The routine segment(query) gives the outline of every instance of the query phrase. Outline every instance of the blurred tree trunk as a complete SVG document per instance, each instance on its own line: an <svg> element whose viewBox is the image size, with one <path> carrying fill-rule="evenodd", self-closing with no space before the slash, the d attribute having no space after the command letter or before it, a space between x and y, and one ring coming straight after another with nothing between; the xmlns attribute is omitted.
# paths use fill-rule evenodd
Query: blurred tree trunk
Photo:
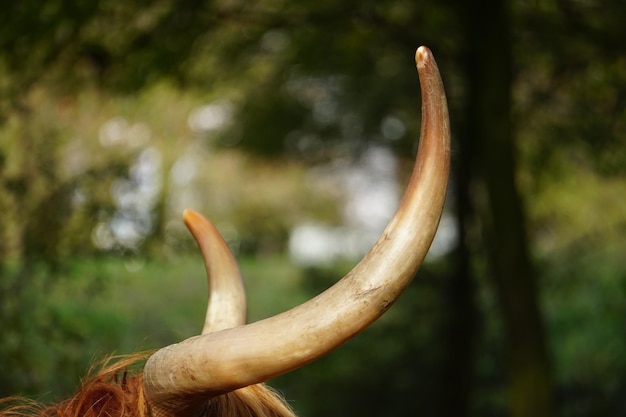
<svg viewBox="0 0 626 417"><path fill-rule="evenodd" d="M476 223L476 211L472 201L470 191L475 180L473 165L475 150L473 142L466 140L459 140L452 145L456 156L453 164L452 179L454 186L450 187L454 200L456 227L459 234L457 244L451 257L454 263L454 268L446 284L444 297L448 316L444 326L444 339L445 354L439 411L440 417L452 417L467 416L471 414L472 388L474 384L476 357L476 342L479 329L479 317L476 302L476 279L471 263L473 252L470 246L472 225ZM452 120L452 132L462 132L466 127L456 120Z"/></svg>
<svg viewBox="0 0 626 417"><path fill-rule="evenodd" d="M551 389L551 373L543 322L538 303L538 293L536 279L531 266L522 200L516 186L515 174L516 170L511 116L512 60L508 3L504 0L482 0L468 3L466 12L468 37L467 63L468 67L468 92L467 105L468 139L477 145L477 158L473 166L481 170L475 173L481 177L487 200L481 217L488 251L491 272L503 318L507 341L506 353L509 376L508 398L510 415L514 417L545 417L555 415Z"/></svg>
<svg viewBox="0 0 626 417"><path fill-rule="evenodd" d="M467 233L475 215L469 192L471 180L471 143L464 141L455 145L461 156L454 165L454 191L457 226L459 233L458 242L452 257L456 265L447 283L445 295L448 315L445 325L445 354L439 411L441 417L457 417L470 415L470 401L472 394L476 356L475 347L478 319L478 315L475 299L476 288L470 260L472 255L471 249L468 245Z"/></svg>

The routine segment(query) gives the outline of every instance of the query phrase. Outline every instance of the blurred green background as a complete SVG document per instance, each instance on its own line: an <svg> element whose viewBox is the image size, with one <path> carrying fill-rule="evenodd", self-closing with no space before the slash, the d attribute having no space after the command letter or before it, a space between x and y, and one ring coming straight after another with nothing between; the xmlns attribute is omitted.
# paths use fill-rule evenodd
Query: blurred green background
<svg viewBox="0 0 626 417"><path fill-rule="evenodd" d="M0 27L0 396L20 394L47 402L69 396L91 363L107 355L160 347L199 333L204 315L207 288L201 259L179 216L189 206L213 220L236 252L247 285L251 321L283 311L322 291L349 270L391 216L408 177L419 136L419 84L412 57L418 45L429 45L437 58L447 90L453 128L453 170L445 214L432 251L411 287L380 321L328 357L272 382L301 416L626 416L626 197L626 58L623 29L626 7L620 2L572 0L514 1L391 0L387 1L191 0L118 1L22 0L2 5Z"/></svg>

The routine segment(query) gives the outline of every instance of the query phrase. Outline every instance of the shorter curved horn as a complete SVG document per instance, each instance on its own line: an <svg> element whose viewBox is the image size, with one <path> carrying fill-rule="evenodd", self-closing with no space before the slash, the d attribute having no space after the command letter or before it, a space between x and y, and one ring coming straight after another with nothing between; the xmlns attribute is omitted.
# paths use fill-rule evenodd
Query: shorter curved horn
<svg viewBox="0 0 626 417"><path fill-rule="evenodd" d="M245 291L242 279L236 262L230 249L216 228L206 218L196 211L188 209L183 212L183 220L195 239L202 253L206 269L209 289L209 297L206 316L202 334L206 334L217 331L244 325L246 321L247 312Z"/></svg>
<svg viewBox="0 0 626 417"><path fill-rule="evenodd" d="M443 85L432 53L425 47L420 47L415 55L422 91L422 114L421 139L413 173L405 194L396 213L374 246L361 262L341 280L318 296L288 311L258 322L190 338L180 343L163 348L150 357L144 368L144 385L147 401L161 410L178 410L171 415L182 415L177 405L197 405L211 397L264 381L292 370L323 356L361 331L383 314L409 284L423 260L434 237L444 205L449 170L450 148L450 132L447 107Z"/></svg>

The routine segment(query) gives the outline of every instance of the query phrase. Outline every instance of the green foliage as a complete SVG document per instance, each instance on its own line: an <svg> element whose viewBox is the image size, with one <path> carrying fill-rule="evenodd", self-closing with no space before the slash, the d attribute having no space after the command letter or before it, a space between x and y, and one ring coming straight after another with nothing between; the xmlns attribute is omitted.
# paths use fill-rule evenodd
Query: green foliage
<svg viewBox="0 0 626 417"><path fill-rule="evenodd" d="M70 395L81 376L85 375L91 364L111 354L122 354L158 348L197 334L202 325L206 303L207 287L204 268L199 254L194 257L177 258L166 262L135 258L105 257L68 260L65 270L53 272L40 268L28 271L3 270L0 291L3 301L0 312L3 318L3 338L0 344L0 365L4 371L0 377L0 397L20 393L48 400ZM251 294L250 314L253 319L267 317L301 302L308 295L299 293L297 271L282 259L269 258L252 263L243 261L241 267Z"/></svg>
<svg viewBox="0 0 626 417"><path fill-rule="evenodd" d="M623 301L626 294L626 266L622 254L623 242L617 243L613 242L595 247L584 243L564 251L543 263L546 286L544 295L550 335L555 354L555 363L559 380L560 394L564 399L563 416L590 414L610 415L624 406L621 394L626 386L626 380L621 372L615 372L616 369L623 369L626 364L623 355L626 345L622 336L626 307Z"/></svg>
<svg viewBox="0 0 626 417"><path fill-rule="evenodd" d="M63 282L63 288L58 288L58 277L52 279L50 270L44 267L17 270L4 270L2 276L2 300L13 300L3 303L0 312L3 319L3 341L0 346L3 373L0 382L0 390L3 396L18 394L57 396L71 391L75 387L79 377L87 368L87 364L98 354L113 350L120 340L122 319L112 310L98 309L98 303L92 303L94 295L101 295L100 282L96 280L77 282L73 280ZM90 338L93 333L92 326L99 326L98 334L107 335L103 338Z"/></svg>

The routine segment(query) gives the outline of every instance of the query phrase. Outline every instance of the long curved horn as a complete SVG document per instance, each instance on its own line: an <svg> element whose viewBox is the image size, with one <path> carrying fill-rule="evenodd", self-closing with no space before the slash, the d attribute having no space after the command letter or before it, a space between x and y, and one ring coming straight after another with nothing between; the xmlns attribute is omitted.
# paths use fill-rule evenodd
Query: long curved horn
<svg viewBox="0 0 626 417"><path fill-rule="evenodd" d="M270 318L247 325L195 337L157 351L147 362L144 369L144 387L148 402L165 413L180 404L198 403L211 397L272 378L290 371L323 356L364 329L386 311L409 283L421 264L435 235L445 200L449 167L450 139L448 113L444 90L432 53L425 47L420 47L415 55L422 91L422 114L421 141L412 177L398 210L375 245L359 264L341 280L318 296L299 306Z"/></svg>
<svg viewBox="0 0 626 417"><path fill-rule="evenodd" d="M202 253L206 269L209 289L209 296L207 310L202 335L217 331L244 325L246 321L247 312L245 290L238 266L227 244L214 226L206 218L196 211L186 209L183 214L183 220L195 239Z"/></svg>

